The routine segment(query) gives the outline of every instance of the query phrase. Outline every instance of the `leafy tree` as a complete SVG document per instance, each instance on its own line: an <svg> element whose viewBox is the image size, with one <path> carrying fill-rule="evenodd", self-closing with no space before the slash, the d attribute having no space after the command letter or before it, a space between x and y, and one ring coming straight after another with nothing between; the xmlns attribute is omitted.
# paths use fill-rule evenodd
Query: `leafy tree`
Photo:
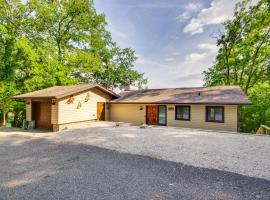
<svg viewBox="0 0 270 200"><path fill-rule="evenodd" d="M16 63L18 59L16 55L16 42L19 38L19 35L24 34L21 30L24 25L23 20L23 14L25 11L23 4L19 1L14 1L11 3L4 0L0 0L0 80L7 80L11 81L15 79Z"/></svg>
<svg viewBox="0 0 270 200"><path fill-rule="evenodd" d="M35 0L30 0L24 3L18 0L13 0L7 1L1 0L0 19L1 25L0 30L2 46L0 56L4 58L0 70L0 75L8 76L24 91L29 91L55 85L65 85L83 82L100 83L109 88L116 87L122 87L128 84L145 84L146 81L141 74L134 70L132 64L135 60L134 52L130 49L121 49L113 42L109 32L106 29L106 24L105 16L101 14L97 14L92 0L43 1ZM120 72L127 75L119 75ZM112 77L105 77L110 74Z"/></svg>
<svg viewBox="0 0 270 200"><path fill-rule="evenodd" d="M133 63L136 61L135 52L128 48L122 49L118 48L120 47L115 47L111 52L111 56L110 54L111 59L110 60L103 63L103 67L102 70L98 70L93 73L93 76L96 81L100 84L105 86L106 87L111 89L116 88L121 88L125 86L131 85L135 83L141 88L144 83L145 85L147 81L143 76L143 74L141 74L134 70L132 70L133 66Z"/></svg>
<svg viewBox="0 0 270 200"><path fill-rule="evenodd" d="M252 101L252 105L244 107L241 110L241 119L240 117L241 130L243 130L247 132L256 132L257 128L262 124L266 125L270 127L270 84L266 82L267 83L261 83L257 85L250 89L249 93L249 97L250 97Z"/></svg>
<svg viewBox="0 0 270 200"><path fill-rule="evenodd" d="M30 13L35 13L28 16L31 26L27 34L30 39L39 45L39 48L46 49L51 49L52 52L45 52L44 57L49 54L55 62L53 68L57 70L57 75L62 75L56 80L56 84L70 84L78 82L90 82L99 83L108 88L127 86L125 84L145 83L145 80L141 78L143 75L132 69L135 59L134 55L130 56L131 49L121 49L113 42L110 34L106 29L107 24L104 15L97 14L93 5L93 1L85 0L51 1L45 1L29 0ZM119 71L130 75L128 76L119 76ZM122 56L122 62L116 62L118 56ZM38 27L38 30L31 28L33 26ZM112 77L119 77L113 81ZM48 48L48 42L52 45ZM113 68L119 70L108 70ZM37 31L41 34L36 34ZM45 38L46 43L43 42ZM129 63L129 65L124 64Z"/></svg>
<svg viewBox="0 0 270 200"><path fill-rule="evenodd" d="M121 88L130 84L134 84L141 85L146 84L146 80L142 74L133 69L133 64L136 59L134 55L134 51L129 48L121 49L112 39L110 34L106 29L107 23L103 14L97 14L94 5L93 0L68 0L64 1L58 0L53 1L43 0L31 0L27 1L13 0L0 0L0 69L1 91L7 91L11 86L15 88L10 91L18 93L27 92L56 85L65 85L83 83L98 83L108 88ZM10 93L0 99L0 104L5 106L7 102L12 102ZM19 103L15 103L13 111L21 115L24 109Z"/></svg>
<svg viewBox="0 0 270 200"><path fill-rule="evenodd" d="M14 101L11 100L11 98L14 94L15 96L15 90L14 85L8 83L0 82L0 110L2 117L2 126L5 126L6 124L6 116L9 111L12 111L14 105Z"/></svg>
<svg viewBox="0 0 270 200"><path fill-rule="evenodd" d="M205 85L240 85L246 93L252 87L258 83L263 82L269 79L266 72L269 71L270 61L270 2L266 0L260 0L257 5L250 7L249 5L250 1L246 0L241 3L237 4L234 18L224 24L225 28L225 32L220 35L217 41L217 45L219 46L219 51L216 60L215 65L204 72L205 78Z"/></svg>

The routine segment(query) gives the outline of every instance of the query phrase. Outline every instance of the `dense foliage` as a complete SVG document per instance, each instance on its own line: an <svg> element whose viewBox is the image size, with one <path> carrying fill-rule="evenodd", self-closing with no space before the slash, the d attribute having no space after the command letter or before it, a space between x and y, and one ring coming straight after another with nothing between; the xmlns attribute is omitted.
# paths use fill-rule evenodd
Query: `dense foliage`
<svg viewBox="0 0 270 200"><path fill-rule="evenodd" d="M136 59L134 51L128 48L122 49L113 41L110 34L106 29L107 24L104 15L97 14L92 0L68 0L64 1L32 0L27 1L15 0L0 0L0 111L3 120L6 113L14 109L17 114L22 112L22 107L12 101L10 97L14 94L31 91L57 85L65 85L83 83L98 83L107 88L121 88L131 84L141 86L147 83L142 74L133 69L133 64Z"/></svg>
<svg viewBox="0 0 270 200"><path fill-rule="evenodd" d="M257 85L250 89L249 94L249 96L252 100L253 105L244 107L241 110L241 119L240 123L241 127L242 130L246 130L250 132L256 132L256 130L261 124L270 125L270 84L268 83L263 83Z"/></svg>
<svg viewBox="0 0 270 200"><path fill-rule="evenodd" d="M220 85L240 85L250 98L253 104L241 110L241 130L247 132L253 132L262 124L270 126L269 115L269 104L270 98L269 94L270 74L270 2L267 0L260 0L255 6L250 6L250 0L245 0L237 5L233 19L224 24L225 32L220 34L218 37L217 42L219 49L215 64L204 73L205 77L205 85L209 86Z"/></svg>

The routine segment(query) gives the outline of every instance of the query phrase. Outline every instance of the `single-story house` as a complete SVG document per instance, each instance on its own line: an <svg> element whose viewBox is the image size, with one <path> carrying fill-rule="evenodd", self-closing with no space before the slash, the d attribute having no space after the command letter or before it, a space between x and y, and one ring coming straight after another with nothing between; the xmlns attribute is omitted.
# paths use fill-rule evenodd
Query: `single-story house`
<svg viewBox="0 0 270 200"><path fill-rule="evenodd" d="M239 107L251 103L239 86L200 87L182 88L148 89L125 91L119 94L117 94L99 85L83 84L85 85L65 86L57 86L20 95L14 97L14 99L20 99L26 101L26 121L35 121L35 127L56 131L61 130L69 124L85 121L94 120L102 120L131 123L135 125L145 124L154 125L183 127L229 131L237 132L239 129Z"/></svg>

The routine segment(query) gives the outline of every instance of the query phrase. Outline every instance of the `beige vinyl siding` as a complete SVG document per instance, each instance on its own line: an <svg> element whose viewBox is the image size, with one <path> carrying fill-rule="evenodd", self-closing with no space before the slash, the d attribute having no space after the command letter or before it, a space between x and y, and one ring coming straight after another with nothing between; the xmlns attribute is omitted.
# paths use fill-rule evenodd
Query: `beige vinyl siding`
<svg viewBox="0 0 270 200"><path fill-rule="evenodd" d="M76 122L82 121L93 120L97 119L97 102L106 102L110 100L110 96L104 93L97 89L90 89L92 90L74 96L74 103L70 104L67 103L67 102L69 98L66 98L58 102L58 124L62 124ZM86 102L85 103L85 98L87 94L88 92L90 95L90 100ZM81 108L77 108L79 102L81 102Z"/></svg>
<svg viewBox="0 0 270 200"><path fill-rule="evenodd" d="M26 103L26 119L27 121L31 121L32 119L32 101L31 100L27 100Z"/></svg>
<svg viewBox="0 0 270 200"><path fill-rule="evenodd" d="M190 110L191 108L190 115L190 121L176 120L175 119L175 109L173 110L167 109L167 125L170 126L175 126L186 127L202 129L216 130L229 131L237 132L237 110L238 106L234 105L225 105L224 108L224 123L212 122L206 122L206 106L204 105L191 105ZM166 107L173 107L174 109L174 105L169 105Z"/></svg>
<svg viewBox="0 0 270 200"><path fill-rule="evenodd" d="M175 120L175 105L169 104L167 107L167 126L184 127L203 129L215 130L230 131L237 132L237 111L238 105L224 105L224 123L210 122L205 122L205 105L190 105L191 111L191 117L190 121ZM115 121L128 122L137 125L141 124L146 122L146 104L111 104L110 109L111 112L110 117L111 121ZM139 110L141 106L143 106L143 110ZM173 108L173 110L169 109L168 110L169 106Z"/></svg>
<svg viewBox="0 0 270 200"><path fill-rule="evenodd" d="M110 107L110 119L111 121L120 122L124 122L131 123L135 125L139 125L145 123L146 109L145 105L137 104L111 104ZM140 107L143 106L143 110L140 110Z"/></svg>

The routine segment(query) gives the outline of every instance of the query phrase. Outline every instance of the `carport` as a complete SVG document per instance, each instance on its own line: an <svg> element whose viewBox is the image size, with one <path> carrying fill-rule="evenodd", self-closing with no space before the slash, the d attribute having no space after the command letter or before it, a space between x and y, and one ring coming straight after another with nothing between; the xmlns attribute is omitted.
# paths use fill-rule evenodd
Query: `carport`
<svg viewBox="0 0 270 200"><path fill-rule="evenodd" d="M47 100L43 100L45 101L32 101L32 120L35 121L35 127L39 129L52 130L51 117L51 102Z"/></svg>

